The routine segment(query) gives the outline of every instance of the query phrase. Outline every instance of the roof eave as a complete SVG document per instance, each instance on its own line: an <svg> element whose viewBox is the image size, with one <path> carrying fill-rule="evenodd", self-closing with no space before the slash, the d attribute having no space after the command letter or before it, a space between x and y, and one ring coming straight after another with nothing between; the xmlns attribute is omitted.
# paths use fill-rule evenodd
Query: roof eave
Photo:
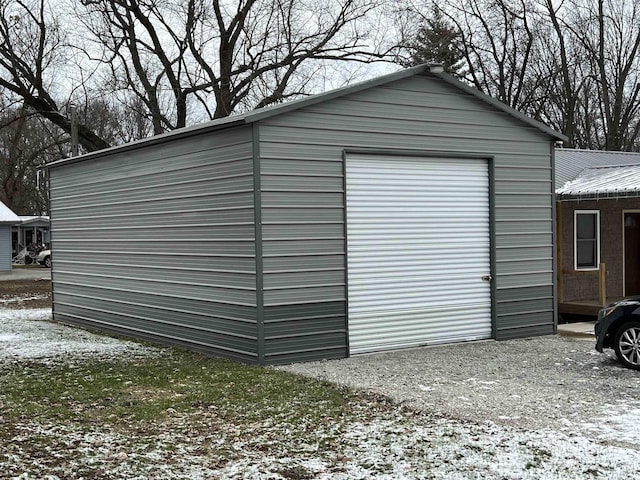
<svg viewBox="0 0 640 480"><path fill-rule="evenodd" d="M640 198L640 190L633 190L618 191L580 192L560 193L556 192L556 199L559 201L571 201L602 200L614 200L625 199Z"/></svg>
<svg viewBox="0 0 640 480"><path fill-rule="evenodd" d="M180 129L126 144L88 153L77 157L71 157L48 163L45 168L53 168L91 159L95 159L115 153L125 152L175 139L185 138L197 134L216 131L237 126L249 124L291 111L332 99L405 78L428 71L434 65L430 64L423 64L374 78L367 81L347 86L327 92L296 100L255 110L245 113L211 121L206 123Z"/></svg>
<svg viewBox="0 0 640 480"><path fill-rule="evenodd" d="M119 153L126 152L153 145L161 144L170 140L186 138L203 133L212 132L244 125L247 123L244 117L228 117L219 121L215 121L175 130L162 134L138 140L122 145L115 146L78 156L61 159L46 164L45 168L53 168L110 155L114 153Z"/></svg>

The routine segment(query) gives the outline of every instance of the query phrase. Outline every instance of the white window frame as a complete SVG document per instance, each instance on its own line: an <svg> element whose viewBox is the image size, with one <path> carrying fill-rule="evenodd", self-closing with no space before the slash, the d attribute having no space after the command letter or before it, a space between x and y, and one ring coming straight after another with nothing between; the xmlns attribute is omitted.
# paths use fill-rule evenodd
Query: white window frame
<svg viewBox="0 0 640 480"><path fill-rule="evenodd" d="M593 271L599 269L600 259L600 247L601 243L600 238L600 210L574 210L574 230L573 234L574 246L574 270L579 271ZM578 267L578 240L577 236L578 232L577 223L578 225L578 216L583 214L586 215L595 215L596 219L596 262L595 266L585 267Z"/></svg>

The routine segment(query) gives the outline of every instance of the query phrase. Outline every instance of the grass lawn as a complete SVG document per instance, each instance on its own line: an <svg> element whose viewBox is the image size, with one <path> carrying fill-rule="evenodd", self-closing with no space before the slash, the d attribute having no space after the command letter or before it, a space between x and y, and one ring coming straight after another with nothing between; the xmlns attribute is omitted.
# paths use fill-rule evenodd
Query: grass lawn
<svg viewBox="0 0 640 480"><path fill-rule="evenodd" d="M425 405L418 411L376 395L363 393L269 368L256 367L208 357L175 348L159 348L91 333L51 322L49 282L0 282L0 479L23 480L270 479L300 480L405 479L530 479L639 478L640 455L633 444L598 439L604 425L612 423L605 418L593 437L588 428L529 430L487 421L456 418L455 414L439 415L430 407L428 390L439 384L425 386ZM633 439L637 433L637 406L630 400L628 416L623 418ZM463 400L452 396L452 404ZM470 398L479 393L465 392Z"/></svg>
<svg viewBox="0 0 640 480"><path fill-rule="evenodd" d="M0 357L0 479L36 479L257 478L314 479L319 472L352 478L352 459L345 454L345 437L353 426L383 415L396 415L401 410L381 397L354 393L344 388L275 370L212 358L179 349L150 347L131 342L113 342L133 346L107 353L92 352L93 341L99 344L106 338L46 322L32 322L42 316L28 313L51 307L51 281L15 280L0 282L0 328L0 350L4 342L6 354ZM389 470L390 466L364 459L363 473ZM15 356L14 349L28 351L26 356ZM38 350L55 349L41 358Z"/></svg>
<svg viewBox="0 0 640 480"><path fill-rule="evenodd" d="M27 471L31 475L22 478L46 478L46 474L64 478L153 478L164 473L170 478L189 478L200 473L189 471L197 456L200 471L219 469L250 454L277 459L306 450L340 468L337 444L355 418L362 421L393 408L384 399L356 394L345 389L270 369L248 366L174 349L152 349L153 354L122 357L111 360L90 359L6 362L0 373L0 442L3 446L5 478L15 478ZM297 479L315 478L313 473L302 465L290 464L275 468L281 478Z"/></svg>

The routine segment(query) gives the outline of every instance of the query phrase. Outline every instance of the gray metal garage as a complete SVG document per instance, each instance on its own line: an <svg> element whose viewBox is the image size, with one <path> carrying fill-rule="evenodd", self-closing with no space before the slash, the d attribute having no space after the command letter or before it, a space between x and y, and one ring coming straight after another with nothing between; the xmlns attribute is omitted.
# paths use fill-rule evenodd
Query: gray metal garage
<svg viewBox="0 0 640 480"><path fill-rule="evenodd" d="M553 244L553 144L564 137L441 72L439 68L420 66L325 94L216 121L115 148L50 164L54 307L56 320L168 343L249 362L265 364L343 357L351 354L447 342L492 338L497 340L556 333Z"/></svg>

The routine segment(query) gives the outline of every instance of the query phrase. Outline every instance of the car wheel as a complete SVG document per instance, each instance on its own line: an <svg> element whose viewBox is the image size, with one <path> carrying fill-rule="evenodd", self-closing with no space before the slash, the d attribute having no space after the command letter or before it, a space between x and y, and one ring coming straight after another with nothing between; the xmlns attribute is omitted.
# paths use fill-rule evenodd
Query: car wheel
<svg viewBox="0 0 640 480"><path fill-rule="evenodd" d="M614 339L614 348L616 355L621 363L625 366L632 369L640 370L640 321L636 321L623 324L616 333Z"/></svg>
<svg viewBox="0 0 640 480"><path fill-rule="evenodd" d="M47 268L51 268L51 257L49 256L45 258L44 261L43 265Z"/></svg>

